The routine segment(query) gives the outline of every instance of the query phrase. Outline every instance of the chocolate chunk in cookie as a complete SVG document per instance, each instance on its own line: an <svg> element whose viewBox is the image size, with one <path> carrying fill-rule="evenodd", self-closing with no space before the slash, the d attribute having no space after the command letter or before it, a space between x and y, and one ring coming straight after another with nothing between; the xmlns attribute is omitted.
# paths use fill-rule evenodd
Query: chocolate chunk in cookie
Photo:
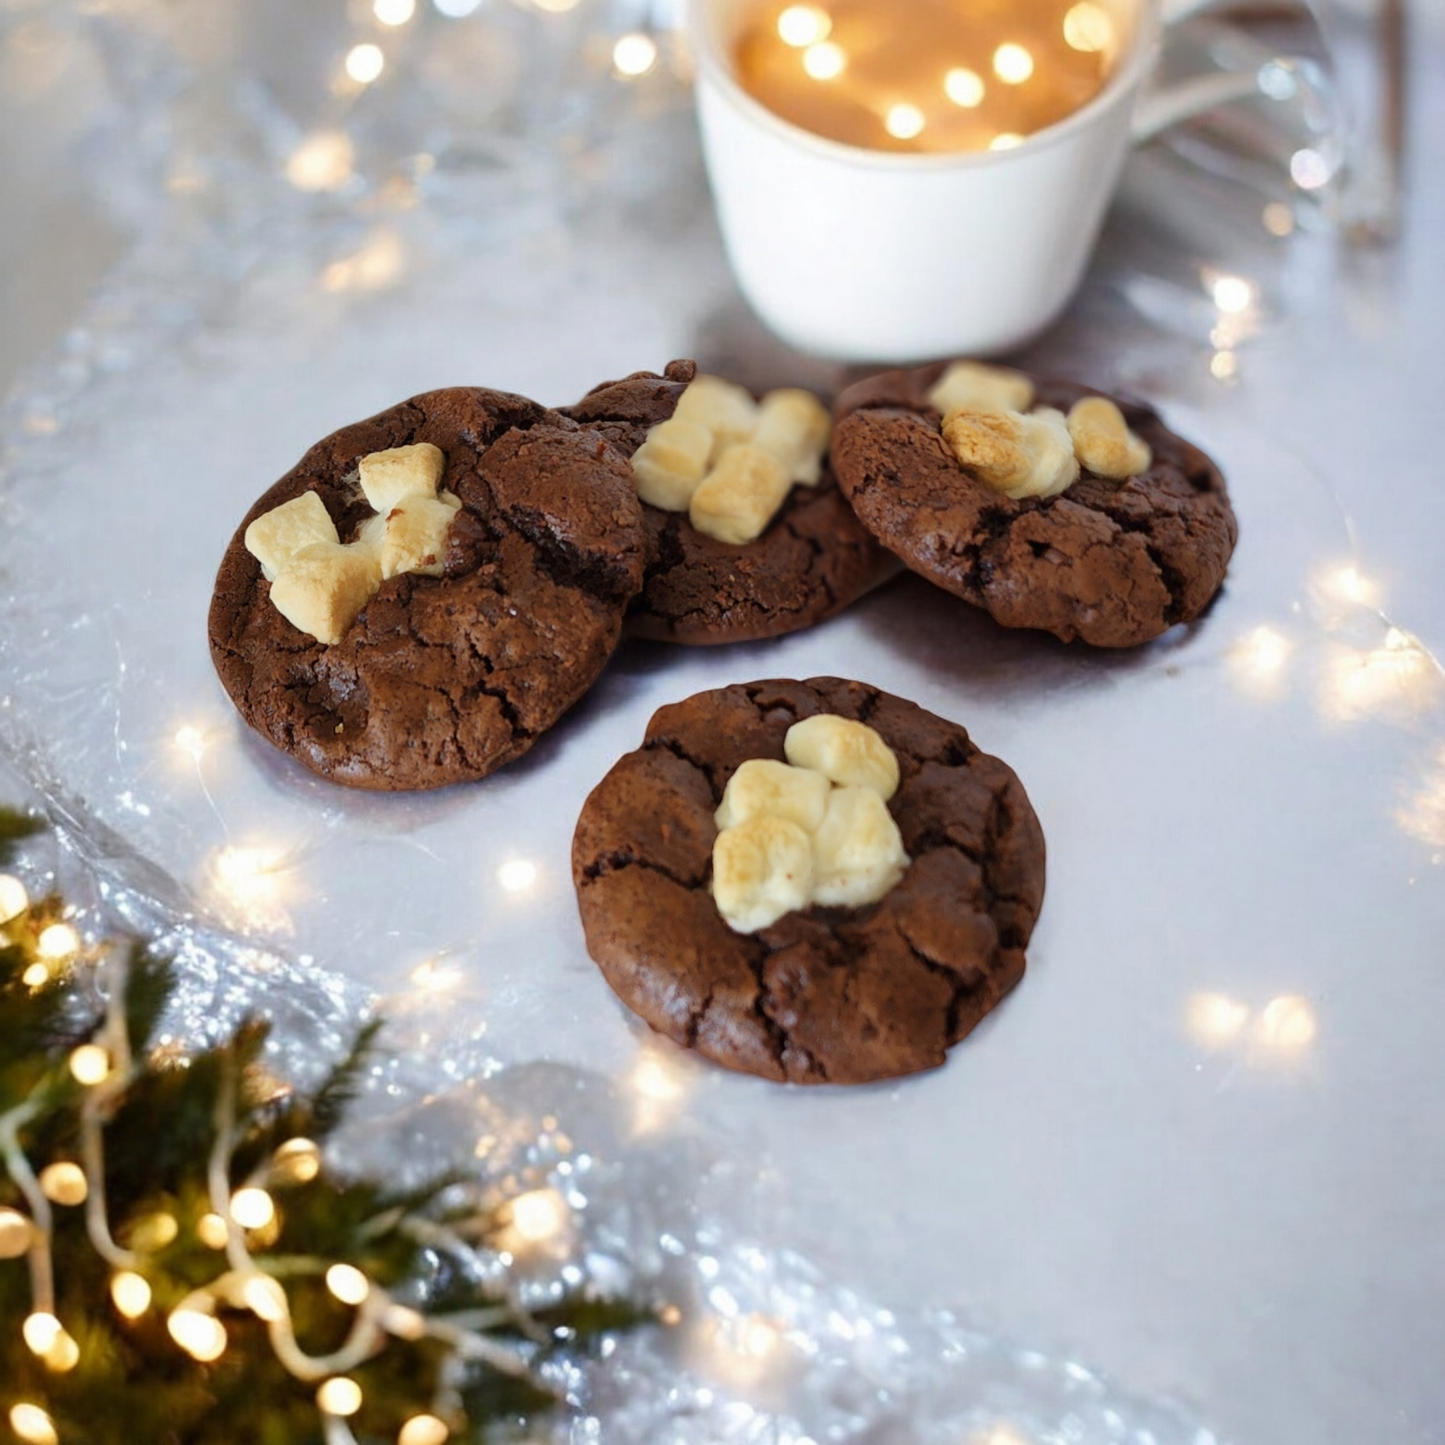
<svg viewBox="0 0 1445 1445"><path fill-rule="evenodd" d="M1033 379L1031 406L1069 415L1078 456L1071 474L1035 465L1036 480L1010 485L1010 465L1020 452L992 412L949 427L953 403L937 389L949 368L939 365L875 376L846 390L838 400L832 456L840 485L863 523L915 572L987 611L1005 626L1033 628L1104 647L1136 646L1201 613L1221 586L1238 531L1221 473L1208 456L1169 430L1149 406L1113 397L1128 433L1112 437L1095 414L1112 409L1080 402L1103 395L1076 384ZM1055 438L1040 424L1040 455ZM1143 469L1119 476L1145 457Z"/></svg>
<svg viewBox="0 0 1445 1445"><path fill-rule="evenodd" d="M223 685L248 723L278 747L332 781L373 790L422 789L482 777L520 755L586 691L618 643L626 608L642 584L645 535L629 464L604 438L522 397L472 387L427 393L322 440L257 503L236 533L220 565L208 622L212 655ZM336 605L335 569L357 570L372 543L378 561L369 583ZM327 618L310 636L278 609L271 592L285 582L302 597L292 616ZM397 469L416 465L431 462L439 498L393 495L414 484ZM312 541L272 583L247 545L247 529L265 517L250 543L276 570L294 543ZM313 495L295 524L277 509ZM358 466L365 458L377 475L370 485ZM336 541L313 539L330 522Z"/></svg>
<svg viewBox="0 0 1445 1445"><path fill-rule="evenodd" d="M1006 764L979 751L963 728L859 682L824 679L751 683L708 692L657 711L640 749L621 758L586 801L573 841L573 872L589 950L618 996L656 1030L730 1068L797 1083L863 1083L931 1068L1019 981L1044 890L1044 839L1023 787ZM725 922L711 890L718 810L730 780L749 759L785 760L785 740L794 724L823 714L865 723L898 760L898 786L886 802L908 858L900 880L877 901L857 908L810 906L744 934Z"/></svg>
<svg viewBox="0 0 1445 1445"><path fill-rule="evenodd" d="M645 585L627 617L628 635L691 644L727 643L776 636L805 628L846 607L897 570L897 564L852 513L826 463L817 484L793 486L761 536L741 544L720 540L695 528L687 513L643 505L648 547ZM646 372L600 386L564 413L600 433L631 458L643 446L651 429L674 418L680 398L698 374L694 362L674 361L661 376Z"/></svg>

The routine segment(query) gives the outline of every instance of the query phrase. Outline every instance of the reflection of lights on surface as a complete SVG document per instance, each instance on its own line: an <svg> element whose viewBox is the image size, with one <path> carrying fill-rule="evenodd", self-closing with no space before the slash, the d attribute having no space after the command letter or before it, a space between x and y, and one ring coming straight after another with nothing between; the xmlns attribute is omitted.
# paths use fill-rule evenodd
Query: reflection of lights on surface
<svg viewBox="0 0 1445 1445"><path fill-rule="evenodd" d="M277 1280L268 1276L258 1274L247 1280L241 1292L241 1297L245 1305L263 1322L274 1323L283 1320L289 1311L284 1290Z"/></svg>
<svg viewBox="0 0 1445 1445"><path fill-rule="evenodd" d="M0 874L0 924L6 923L17 917L28 909L29 903L27 892L20 880L9 874Z"/></svg>
<svg viewBox="0 0 1445 1445"><path fill-rule="evenodd" d="M320 1410L327 1414L339 1417L350 1417L360 1410L363 1398L360 1386L349 1377L339 1376L325 1381L316 1392L316 1401Z"/></svg>
<svg viewBox="0 0 1445 1445"><path fill-rule="evenodd" d="M320 1174L321 1162L319 1147L310 1139L298 1137L283 1142L276 1150L273 1156L273 1171L279 1178L294 1182L310 1182Z"/></svg>
<svg viewBox="0 0 1445 1445"><path fill-rule="evenodd" d="M1072 48L1083 53L1095 53L1104 51L1112 45L1114 37L1113 21L1105 9L1089 0L1080 0L1066 12L1063 23L1063 32L1066 43Z"/></svg>
<svg viewBox="0 0 1445 1445"><path fill-rule="evenodd" d="M287 160L285 171L288 181L299 190L318 192L338 189L351 178L354 158L353 144L348 134L340 130L327 130L313 133L303 139ZM192 733L199 739L199 729L183 728L176 736L178 746L187 747L180 733Z"/></svg>
<svg viewBox="0 0 1445 1445"><path fill-rule="evenodd" d="M777 33L784 43L794 48L803 49L827 39L832 29L832 18L818 7L807 5L793 5L782 11L777 22Z"/></svg>
<svg viewBox="0 0 1445 1445"><path fill-rule="evenodd" d="M20 1402L9 1408L8 1417L11 1428L17 1437L27 1445L59 1445L59 1437L49 1414L42 1408L32 1403Z"/></svg>
<svg viewBox="0 0 1445 1445"><path fill-rule="evenodd" d="M994 136L989 143L989 149L993 151L999 151L1011 149L1023 144L1025 137L1016 133L1003 132Z"/></svg>
<svg viewBox="0 0 1445 1445"><path fill-rule="evenodd" d="M1255 300L1255 288L1246 278L1232 275L1221 275L1214 279L1211 288L1213 302L1219 310L1228 314L1237 314L1247 311Z"/></svg>
<svg viewBox="0 0 1445 1445"><path fill-rule="evenodd" d="M1368 651L1340 648L1326 668L1320 704L1326 715L1341 721L1350 721L1375 712L1397 707L1419 708L1429 701L1438 687L1439 676L1431 655L1414 635L1393 626L1387 631L1383 646Z"/></svg>
<svg viewBox="0 0 1445 1445"><path fill-rule="evenodd" d="M675 1116L680 1102L687 1092L686 1076L678 1064L661 1052L649 1047L641 1052L626 1077L626 1085L633 1098L633 1126L638 1134L650 1133L664 1126Z"/></svg>
<svg viewBox="0 0 1445 1445"><path fill-rule="evenodd" d="M389 26L400 26L411 20L415 12L415 0L374 0L373 12L378 21Z"/></svg>
<svg viewBox="0 0 1445 1445"><path fill-rule="evenodd" d="M248 1187L236 1191L232 1196L229 1207L232 1220L244 1230L263 1230L275 1217L275 1204L270 1194L262 1188Z"/></svg>
<svg viewBox="0 0 1445 1445"><path fill-rule="evenodd" d="M559 14L568 12L576 8L580 0L531 0L537 9L548 13Z"/></svg>
<svg viewBox="0 0 1445 1445"><path fill-rule="evenodd" d="M1236 1041L1241 1035L1248 1020L1250 1011L1247 1006L1219 994L1197 994L1190 997L1186 1006L1186 1026L1192 1038L1206 1047L1217 1048Z"/></svg>
<svg viewBox="0 0 1445 1445"><path fill-rule="evenodd" d="M86 1086L98 1085L108 1077L111 1071L109 1053L105 1048L94 1044L85 1044L73 1050L68 1061L69 1070L76 1081Z"/></svg>
<svg viewBox="0 0 1445 1445"><path fill-rule="evenodd" d="M1310 148L1302 148L1294 153L1290 160L1290 174L1296 185L1305 190L1316 190L1326 185L1331 177L1332 169L1328 160L1317 151Z"/></svg>
<svg viewBox="0 0 1445 1445"><path fill-rule="evenodd" d="M1291 235L1296 227L1296 219L1290 207L1280 202L1271 202L1264 207L1261 218L1263 226L1271 235L1282 238Z"/></svg>
<svg viewBox="0 0 1445 1445"><path fill-rule="evenodd" d="M804 71L810 78L820 81L834 80L843 73L847 62L845 53L839 45L830 41L824 41L811 46L803 53L802 62Z"/></svg>
<svg viewBox="0 0 1445 1445"><path fill-rule="evenodd" d="M27 1252L34 1237L34 1227L28 1218L14 1208L0 1208L0 1259L11 1259L20 1257Z"/></svg>
<svg viewBox="0 0 1445 1445"><path fill-rule="evenodd" d="M351 1306L360 1305L370 1294L370 1283L362 1271L353 1266L343 1263L331 1266L327 1271L325 1280L328 1291L340 1302Z"/></svg>
<svg viewBox="0 0 1445 1445"><path fill-rule="evenodd" d="M501 865L497 873L498 882L505 891L514 893L524 891L532 886L537 881L538 871L536 865L529 860L513 859Z"/></svg>
<svg viewBox="0 0 1445 1445"><path fill-rule="evenodd" d="M739 1353L758 1359L765 1358L776 1349L782 1337L782 1332L774 1322L760 1315L751 1315L739 1321L735 1331L736 1347Z"/></svg>
<svg viewBox="0 0 1445 1445"><path fill-rule="evenodd" d="M152 1290L145 1278L133 1271L122 1271L113 1276L110 1286L111 1297L117 1311L127 1320L135 1320L147 1312L152 1300Z"/></svg>
<svg viewBox="0 0 1445 1445"><path fill-rule="evenodd" d="M558 1190L551 1188L544 1188L519 1195L511 1200L508 1213L510 1230L523 1244L540 1244L554 1239L565 1232L571 1224L571 1210Z"/></svg>
<svg viewBox="0 0 1445 1445"><path fill-rule="evenodd" d="M1022 84L1032 76L1034 71L1034 60L1028 49L1018 43L1006 42L995 49L992 61L993 69L998 78L1007 84Z"/></svg>
<svg viewBox="0 0 1445 1445"><path fill-rule="evenodd" d="M226 1222L218 1213L207 1213L198 1220L195 1231L198 1239L207 1247L216 1250L225 1249L229 1239L229 1230Z"/></svg>
<svg viewBox="0 0 1445 1445"><path fill-rule="evenodd" d="M625 78L637 78L652 70L658 59L657 45L648 35L637 32L620 37L613 49L613 65L617 74Z"/></svg>
<svg viewBox="0 0 1445 1445"><path fill-rule="evenodd" d="M921 134L926 124L926 119L922 111L912 103L902 102L890 106L884 117L884 129L893 137L904 140L912 139Z"/></svg>
<svg viewBox="0 0 1445 1445"><path fill-rule="evenodd" d="M1445 847L1445 746L1436 751L1433 767L1407 802L1396 814L1396 821L1407 834L1435 847Z"/></svg>
<svg viewBox="0 0 1445 1445"><path fill-rule="evenodd" d="M479 7L481 0L432 0L436 10L442 15L449 18L462 18L471 14Z"/></svg>
<svg viewBox="0 0 1445 1445"><path fill-rule="evenodd" d="M1239 640L1229 653L1229 663L1236 680L1250 691L1263 692L1276 684L1291 654L1293 645L1289 639L1273 627L1263 625L1252 630Z"/></svg>
<svg viewBox="0 0 1445 1445"><path fill-rule="evenodd" d="M283 902L285 887L285 857L279 850L258 846L227 845L212 854L208 880L211 893L220 905L238 915L245 926L263 930L284 927L289 920Z"/></svg>
<svg viewBox="0 0 1445 1445"><path fill-rule="evenodd" d="M78 1206L84 1202L89 1192L88 1183L84 1172L80 1166L70 1161L61 1161L48 1166L39 1174L39 1183L42 1191L49 1200L61 1206Z"/></svg>
<svg viewBox="0 0 1445 1445"><path fill-rule="evenodd" d="M37 938L36 947L41 958L52 961L58 961L72 957L79 952L81 944L79 936L75 929L68 924L56 923L45 928Z"/></svg>
<svg viewBox="0 0 1445 1445"><path fill-rule="evenodd" d="M1010 1425L994 1425L985 1431L970 1437L967 1445L1031 1445L1031 1441Z"/></svg>
<svg viewBox="0 0 1445 1445"><path fill-rule="evenodd" d="M1226 382L1235 380L1238 376L1239 366L1237 354L1232 351L1222 350L1215 353L1211 359L1210 366L1211 375L1218 380Z"/></svg>
<svg viewBox="0 0 1445 1445"><path fill-rule="evenodd" d="M708 1333L712 1344L711 1365L718 1374L735 1385L757 1384L778 1366L785 1333L781 1323L761 1314L750 1314L736 1318L715 1320Z"/></svg>
<svg viewBox="0 0 1445 1445"><path fill-rule="evenodd" d="M454 986L459 981L459 975L456 969L446 966L441 958L434 958L423 961L410 972L410 980L415 987L430 992L442 992Z"/></svg>
<svg viewBox="0 0 1445 1445"><path fill-rule="evenodd" d="M1332 599L1371 608L1377 608L1381 601L1381 588L1353 564L1328 569L1317 578L1317 585L1320 591Z"/></svg>
<svg viewBox="0 0 1445 1445"><path fill-rule="evenodd" d="M963 108L976 108L982 101L985 94L985 86L981 77L975 72L967 68L959 67L948 70L944 80L944 91L949 100Z"/></svg>
<svg viewBox="0 0 1445 1445"><path fill-rule="evenodd" d="M225 1351L227 1343L226 1330L219 1320L196 1309L182 1307L172 1312L167 1321L167 1330L178 1346L199 1362L208 1363L218 1359Z"/></svg>
<svg viewBox="0 0 1445 1445"><path fill-rule="evenodd" d="M1261 93L1274 100L1285 100L1293 98L1298 90L1298 78L1291 67L1279 61L1271 61L1262 66L1257 75L1257 83Z"/></svg>
<svg viewBox="0 0 1445 1445"><path fill-rule="evenodd" d="M1255 1026L1254 1035L1255 1043L1274 1052L1287 1053L1301 1050L1313 1042L1317 1033L1317 1019L1314 1009L1306 999L1298 996L1281 996L1271 1001L1261 1012Z"/></svg>
<svg viewBox="0 0 1445 1445"><path fill-rule="evenodd" d="M407 258L405 246L398 235L388 229L379 232L354 253L328 265L322 272L321 283L327 292L380 290L394 283L404 273Z"/></svg>
<svg viewBox="0 0 1445 1445"><path fill-rule="evenodd" d="M380 47L374 43L367 42L354 46L347 54L345 61L345 71L352 80L363 85L373 83L381 74L385 65L385 56Z"/></svg>
<svg viewBox="0 0 1445 1445"><path fill-rule="evenodd" d="M397 1435L397 1445L444 1445L450 1434L449 1427L438 1417L427 1414L412 1417L405 1421Z"/></svg>

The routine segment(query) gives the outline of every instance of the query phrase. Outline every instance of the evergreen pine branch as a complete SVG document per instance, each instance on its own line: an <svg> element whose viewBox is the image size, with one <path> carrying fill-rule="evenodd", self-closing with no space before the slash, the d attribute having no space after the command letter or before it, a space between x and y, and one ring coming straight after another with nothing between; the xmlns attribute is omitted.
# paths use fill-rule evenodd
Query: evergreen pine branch
<svg viewBox="0 0 1445 1445"><path fill-rule="evenodd" d="M45 826L43 820L33 815L0 805L0 866L12 864L17 854L20 842L41 832Z"/></svg>

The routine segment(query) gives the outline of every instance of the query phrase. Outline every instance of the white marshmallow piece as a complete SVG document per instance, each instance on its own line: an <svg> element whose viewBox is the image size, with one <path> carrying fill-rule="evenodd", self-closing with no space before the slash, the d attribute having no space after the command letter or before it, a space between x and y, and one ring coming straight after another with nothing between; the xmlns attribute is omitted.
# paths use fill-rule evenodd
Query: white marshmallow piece
<svg viewBox="0 0 1445 1445"><path fill-rule="evenodd" d="M461 505L459 498L444 490L440 497L413 496L401 500L385 518L383 539L378 556L381 579L388 579L403 573L414 573L436 577L444 575L447 537L451 525Z"/></svg>
<svg viewBox="0 0 1445 1445"><path fill-rule="evenodd" d="M1152 463L1152 451L1148 444L1130 430L1120 409L1110 398L1090 395L1077 401L1068 413L1067 424L1078 462L1095 476L1121 481L1146 471Z"/></svg>
<svg viewBox="0 0 1445 1445"><path fill-rule="evenodd" d="M812 840L798 824L783 818L760 816L720 832L713 848L713 895L721 916L736 933L752 933L769 926L788 913L808 906L812 891L814 868Z"/></svg>
<svg viewBox="0 0 1445 1445"><path fill-rule="evenodd" d="M645 503L666 511L686 512L696 489L706 474L713 447L713 434L705 425L676 415L650 429L644 442L631 459L639 498Z"/></svg>
<svg viewBox="0 0 1445 1445"><path fill-rule="evenodd" d="M727 784L721 804L714 815L718 829L730 828L762 815L770 815L795 823L811 834L824 818L831 786L830 781L819 772L768 759L751 759L742 763Z"/></svg>
<svg viewBox="0 0 1445 1445"><path fill-rule="evenodd" d="M796 767L815 770L839 786L868 788L886 803L898 789L900 773L896 756L875 730L862 723L830 714L820 714L792 725L785 736L784 749L788 762Z"/></svg>
<svg viewBox="0 0 1445 1445"><path fill-rule="evenodd" d="M1032 408L1035 393L1032 380L1022 373L1006 368L970 361L958 361L949 366L929 393L929 403L943 416L963 406L1026 413Z"/></svg>
<svg viewBox="0 0 1445 1445"><path fill-rule="evenodd" d="M695 529L720 541L739 545L756 539L764 532L791 489L792 483L786 467L772 453L750 443L730 447L693 495L689 509L690 520Z"/></svg>
<svg viewBox="0 0 1445 1445"><path fill-rule="evenodd" d="M713 438L711 459L714 464L729 447L750 440L758 420L758 406L747 389L716 376L700 375L681 393L673 416L708 429Z"/></svg>
<svg viewBox="0 0 1445 1445"><path fill-rule="evenodd" d="M1063 414L1052 408L1041 408L1028 415L1006 410L962 407L950 412L943 421L942 432L958 460L991 490L1015 500L1052 497L1065 491L1080 476L1073 441Z"/></svg>
<svg viewBox="0 0 1445 1445"><path fill-rule="evenodd" d="M898 883L909 863L897 825L880 795L869 787L845 786L831 792L826 814L813 839L815 871L811 896L817 905L858 907L880 900Z"/></svg>
<svg viewBox="0 0 1445 1445"><path fill-rule="evenodd" d="M815 486L822 476L822 461L830 443L832 428L831 414L818 398L806 390L786 387L769 393L762 400L757 424L752 437L753 443L773 453L786 466L792 483Z"/></svg>
<svg viewBox="0 0 1445 1445"><path fill-rule="evenodd" d="M245 548L260 562L265 580L272 581L297 552L316 543L339 543L338 532L319 495L313 491L307 492L259 517L247 527L244 538Z"/></svg>
<svg viewBox="0 0 1445 1445"><path fill-rule="evenodd" d="M278 574L271 587L270 599L280 613L302 632L329 646L338 643L378 588L381 580L378 558L372 550L325 542L301 548Z"/></svg>
<svg viewBox="0 0 1445 1445"><path fill-rule="evenodd" d="M372 453L360 459L358 466L361 488L372 509L385 516L404 499L411 497L435 498L445 466L445 454L433 444L424 442Z"/></svg>

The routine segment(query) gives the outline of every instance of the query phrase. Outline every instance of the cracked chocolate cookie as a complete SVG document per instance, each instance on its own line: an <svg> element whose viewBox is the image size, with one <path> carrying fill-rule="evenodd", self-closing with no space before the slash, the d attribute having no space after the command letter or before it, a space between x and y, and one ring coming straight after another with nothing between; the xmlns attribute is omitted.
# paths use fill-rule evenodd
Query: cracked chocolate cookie
<svg viewBox="0 0 1445 1445"><path fill-rule="evenodd" d="M1090 470L1088 460L1058 495L1014 497L986 484L945 436L937 388L947 368L939 365L878 375L847 389L837 401L833 456L836 474L857 515L879 540L918 574L988 612L1004 626L1032 628L1106 647L1138 645L1201 613L1221 586L1237 537L1237 523L1219 470L1204 452L1171 432L1148 406L1112 397L1145 464L1137 473L1110 478ZM1073 383L1035 380L1032 404L1071 414L1082 399L1103 395ZM987 445L973 454L992 460ZM998 437L984 432L981 439L991 446Z"/></svg>
<svg viewBox="0 0 1445 1445"><path fill-rule="evenodd" d="M621 759L588 798L573 838L573 873L589 950L617 995L655 1030L729 1068L796 1083L861 1083L933 1068L1019 980L1044 891L1045 839L1022 786L1010 767L977 749L964 729L905 701L854 681L765 681L705 692L655 713L641 748ZM876 902L855 908L812 906L742 934L726 923L711 890L718 810L732 776L750 759L785 760L784 740L796 723L825 713L868 725L896 757L899 781L887 804L908 858L900 880Z"/></svg>
<svg viewBox="0 0 1445 1445"><path fill-rule="evenodd" d="M645 583L626 620L629 636L691 644L719 644L777 636L808 627L841 610L898 570L896 560L881 548L853 514L827 466L817 486L795 486L766 530L757 539L737 546L697 531L686 514L643 505L648 543ZM651 428L672 418L682 394L697 375L694 362L674 361L661 376L645 372L599 386L564 414L601 433L629 458L639 451Z"/></svg>
<svg viewBox="0 0 1445 1445"><path fill-rule="evenodd" d="M522 397L472 387L426 393L325 438L261 498L236 533L221 562L208 621L211 651L220 679L246 721L279 748L334 782L372 790L423 789L484 776L524 753L590 686L619 641L625 609L642 584L645 537L629 464L600 436ZM415 480L402 471L428 466L432 497L392 499ZM427 508L433 531L414 544L402 522ZM292 616L323 616L310 636L278 609L282 588ZM371 567L360 594L347 594L352 574ZM268 579L290 554L302 561Z"/></svg>

